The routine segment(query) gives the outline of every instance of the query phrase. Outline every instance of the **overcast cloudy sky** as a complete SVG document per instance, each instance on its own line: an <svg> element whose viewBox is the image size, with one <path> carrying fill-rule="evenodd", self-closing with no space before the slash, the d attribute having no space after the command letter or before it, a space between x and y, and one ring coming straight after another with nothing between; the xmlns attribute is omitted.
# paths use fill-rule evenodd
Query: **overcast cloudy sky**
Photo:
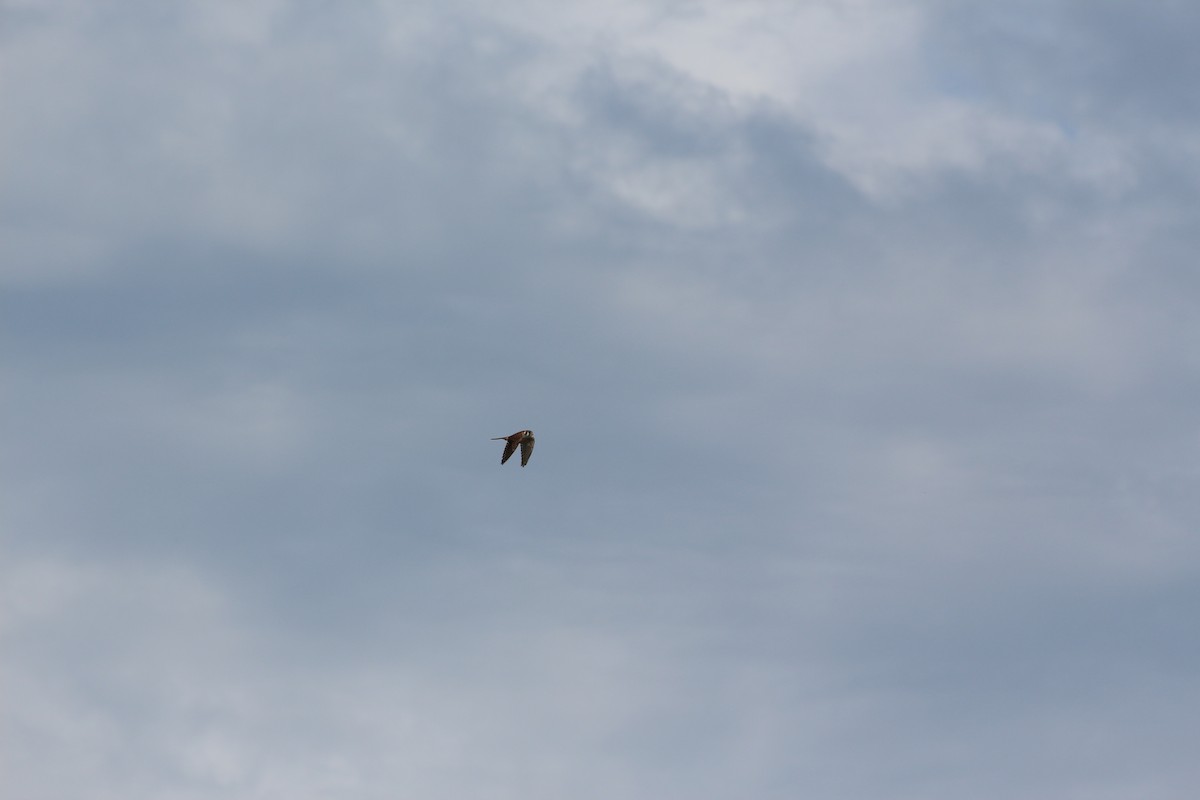
<svg viewBox="0 0 1200 800"><path fill-rule="evenodd" d="M7 0L0 11L0 251L3 429L0 584L0 782L11 800L384 800L725 800L1191 800L1200 786L1200 416L1200 93L1200 4L1055 0L432 1ZM529 426L539 438L530 466L500 465L501 436Z"/></svg>

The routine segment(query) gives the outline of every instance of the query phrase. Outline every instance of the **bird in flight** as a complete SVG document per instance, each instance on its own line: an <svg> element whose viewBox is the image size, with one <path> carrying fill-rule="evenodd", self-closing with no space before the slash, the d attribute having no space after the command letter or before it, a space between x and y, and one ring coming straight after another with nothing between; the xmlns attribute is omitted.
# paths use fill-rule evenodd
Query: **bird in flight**
<svg viewBox="0 0 1200 800"><path fill-rule="evenodd" d="M493 440L502 440L506 442L501 461L502 466L512 456L519 444L521 448L521 466L524 467L528 462L533 450L535 441L532 430L523 430L506 437L494 437Z"/></svg>

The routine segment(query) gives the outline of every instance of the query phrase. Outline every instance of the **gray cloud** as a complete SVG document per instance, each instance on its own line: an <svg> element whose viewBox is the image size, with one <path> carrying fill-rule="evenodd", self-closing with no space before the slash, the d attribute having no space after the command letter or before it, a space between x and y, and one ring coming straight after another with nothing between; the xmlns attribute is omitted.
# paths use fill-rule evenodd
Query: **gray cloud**
<svg viewBox="0 0 1200 800"><path fill-rule="evenodd" d="M1016 4L997 11L972 13L964 7L944 4L949 12L934 27L934 43L951 47L946 71L968 81L976 90L1070 124L1102 123L1119 128L1163 124L1195 125L1198 108L1183 89L1196 57L1185 33L1196 25L1196 11L1187 5L1166 0L1133 7L1107 3L1100 9L1089 3L1068 0L1046 4Z"/></svg>
<svg viewBox="0 0 1200 800"><path fill-rule="evenodd" d="M1190 340L1194 201L1187 86L1175 80L1184 10L1168 4L1127 12L1063 2L1009 16L932 2L890 6L867 4L580 8L438 6L263 3L238 6L56 3L15 5L5 35L6 108L0 137L11 154L0 195L6 400L2 609L7 710L0 731L7 785L21 797L775 797L896 798L1183 797L1198 778L1186 743L1196 702L1194 481L1198 468ZM529 468L500 467L495 437L528 426L539 434Z"/></svg>

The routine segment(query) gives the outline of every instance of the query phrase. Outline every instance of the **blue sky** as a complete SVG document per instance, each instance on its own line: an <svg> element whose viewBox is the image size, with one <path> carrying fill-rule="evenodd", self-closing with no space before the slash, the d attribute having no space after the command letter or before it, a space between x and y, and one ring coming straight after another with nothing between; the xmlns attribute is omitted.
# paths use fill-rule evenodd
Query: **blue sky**
<svg viewBox="0 0 1200 800"><path fill-rule="evenodd" d="M862 800L1170 800L1194 797L1200 686L1197 330L1200 116L1194 89L1200 9L1174 2L965 4L934 0L510 3L14 1L0 11L0 258L4 444L0 546L0 747L6 796L31 800L730 798ZM539 438L530 466L500 465L501 436L528 426Z"/></svg>

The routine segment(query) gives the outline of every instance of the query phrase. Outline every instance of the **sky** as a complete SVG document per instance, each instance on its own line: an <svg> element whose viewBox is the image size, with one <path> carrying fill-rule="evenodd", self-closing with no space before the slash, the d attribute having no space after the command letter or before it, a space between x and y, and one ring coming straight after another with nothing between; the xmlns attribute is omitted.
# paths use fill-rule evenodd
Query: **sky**
<svg viewBox="0 0 1200 800"><path fill-rule="evenodd" d="M1200 498L1200 322L1199 4L1180 2L877 0L610 0L606 2L8 0L0 8L0 788L12 800L612 800L1128 800L1183 800L1200 787ZM538 439L530 465L500 464L501 437L529 427Z"/></svg>

